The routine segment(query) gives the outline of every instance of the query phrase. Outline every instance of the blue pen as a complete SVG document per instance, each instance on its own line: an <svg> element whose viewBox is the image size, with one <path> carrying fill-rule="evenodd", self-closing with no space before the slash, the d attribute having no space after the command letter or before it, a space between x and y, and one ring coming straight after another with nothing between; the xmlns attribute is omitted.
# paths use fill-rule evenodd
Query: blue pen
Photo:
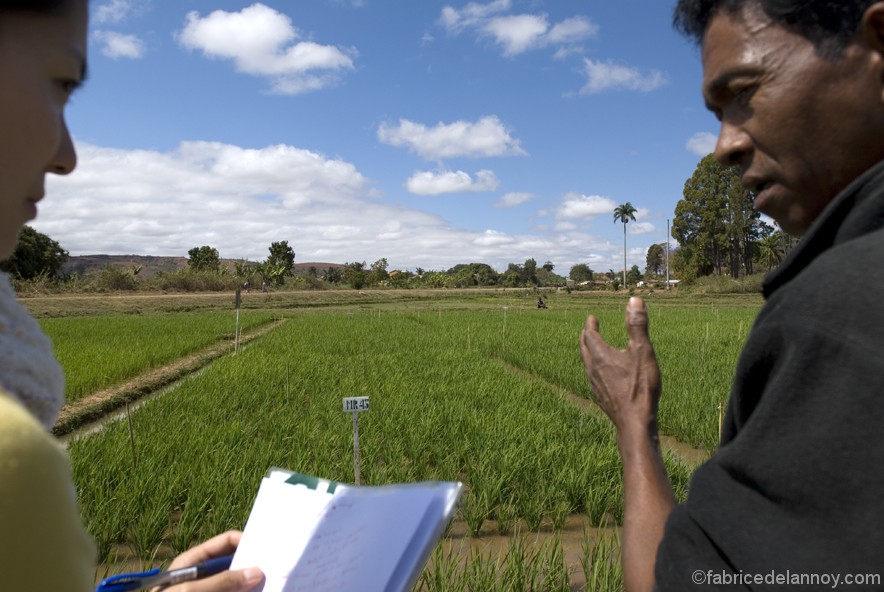
<svg viewBox="0 0 884 592"><path fill-rule="evenodd" d="M233 555L210 559L197 565L168 571L162 571L158 568L147 572L130 574L121 574L104 579L96 586L96 592L124 592L149 588L157 586L168 586L203 578L228 570L233 559Z"/></svg>

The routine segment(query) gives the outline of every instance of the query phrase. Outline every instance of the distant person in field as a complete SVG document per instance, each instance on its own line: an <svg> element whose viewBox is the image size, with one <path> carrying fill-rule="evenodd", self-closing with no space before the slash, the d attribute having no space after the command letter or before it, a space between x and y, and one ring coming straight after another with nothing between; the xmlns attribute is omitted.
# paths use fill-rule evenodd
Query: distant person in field
<svg viewBox="0 0 884 592"><path fill-rule="evenodd" d="M546 304L545 303L542 298L543 297L538 297L537 304L536 304L538 309L543 309L547 308Z"/></svg>
<svg viewBox="0 0 884 592"><path fill-rule="evenodd" d="M755 194L755 208L774 219L783 230L801 238L797 247L763 284L765 302L738 361L718 451L693 474L686 504L676 505L660 452L657 417L662 380L648 332L648 314L641 299L631 298L626 309L627 350L614 350L600 337L598 320L590 315L580 338L581 353L594 396L615 425L623 467L625 506L622 540L622 558L626 590L787 589L802 576L817 576L815 589L832 589L859 574L878 574L868 589L882 589L884 574L884 323L882 256L884 252L884 2L867 0L680 0L675 10L675 27L700 44L703 70L702 92L708 108L722 122L714 155L723 164L740 166L743 183Z"/></svg>
<svg viewBox="0 0 884 592"><path fill-rule="evenodd" d="M17 301L7 274L0 273L0 590L46 592L88 592L95 588L96 550L80 519L67 453L50 434L64 401L64 378L49 341L36 322ZM77 164L73 143L64 119L64 108L71 94L86 78L87 0L0 0L0 233L0 261L13 255L22 226L37 215L37 203L43 199L46 173L67 175ZM183 592L244 591L259 585L263 577L258 569L225 572L203 580L169 588ZM183 553L172 562L173 567L189 566L212 557L228 555L236 548L241 533L231 530Z"/></svg>

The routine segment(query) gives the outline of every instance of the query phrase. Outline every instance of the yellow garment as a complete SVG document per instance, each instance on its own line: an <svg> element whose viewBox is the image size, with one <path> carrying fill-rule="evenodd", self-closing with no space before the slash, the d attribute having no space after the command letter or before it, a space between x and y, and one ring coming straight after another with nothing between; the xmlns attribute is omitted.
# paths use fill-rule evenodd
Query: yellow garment
<svg viewBox="0 0 884 592"><path fill-rule="evenodd" d="M94 589L96 553L93 542L83 527L76 501L70 465L66 452L28 411L4 392L0 391L0 589L11 592L87 592Z"/></svg>

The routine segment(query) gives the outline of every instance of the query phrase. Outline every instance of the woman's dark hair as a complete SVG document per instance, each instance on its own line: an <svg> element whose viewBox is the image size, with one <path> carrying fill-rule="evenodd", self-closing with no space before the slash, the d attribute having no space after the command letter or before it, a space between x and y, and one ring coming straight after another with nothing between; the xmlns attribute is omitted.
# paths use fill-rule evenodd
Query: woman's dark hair
<svg viewBox="0 0 884 592"><path fill-rule="evenodd" d="M679 0L674 12L673 25L682 34L700 44L711 19L721 10L730 15L738 15L747 7L759 7L767 17L811 41L821 55L828 57L837 57L851 41L858 29L864 12L877 0Z"/></svg>
<svg viewBox="0 0 884 592"><path fill-rule="evenodd" d="M58 14L63 13L69 9L72 3L71 0L0 0L0 13L5 12L19 12L42 13Z"/></svg>

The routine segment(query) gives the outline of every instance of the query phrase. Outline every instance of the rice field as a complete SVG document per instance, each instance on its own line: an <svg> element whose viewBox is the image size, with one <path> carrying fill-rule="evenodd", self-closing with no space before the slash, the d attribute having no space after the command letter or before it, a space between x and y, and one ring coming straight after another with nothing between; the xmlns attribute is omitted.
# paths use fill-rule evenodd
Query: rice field
<svg viewBox="0 0 884 592"><path fill-rule="evenodd" d="M52 339L55 355L66 371L66 401L71 402L148 369L160 366L222 339L230 340L232 349L236 322L230 313L211 312L192 314L136 316L132 315L111 315L45 318L40 320L41 328ZM274 318L268 313L243 315L239 327L243 332L270 321Z"/></svg>
<svg viewBox="0 0 884 592"><path fill-rule="evenodd" d="M269 466L279 466L344 482L354 481L352 419L341 411L341 397L370 396L371 411L360 416L361 483L378 484L423 480L462 480L467 487L455 520L467 537L517 534L504 556L449 556L451 545L440 545L417 587L423 590L569 590L576 572L590 590L620 588L616 544L607 539L583 549L578 564L565 562L562 546L553 539L540 548L527 543L526 533L560 531L567 520L579 515L591 526L611 525L622 520L622 483L613 430L605 418L579 410L563 393L591 398L579 357L577 337L588 312L600 317L602 334L613 344L624 347L623 297L592 300L549 297L550 310L534 310L532 300L506 299L384 304L284 310L285 323L235 355L225 356L134 411L130 422L112 422L97 434L68 443L84 519L99 548L106 573L112 573L123 549L146 567L228 528L243 528L260 479ZM758 309L757 303L678 302L671 299L649 304L652 336L665 380L659 419L663 433L714 451L718 426L718 404L726 400L735 360ZM192 328L176 333L161 330L158 341L175 343L158 358L148 340L124 354L133 334L162 322L122 316L102 325L107 331L99 341L119 340L101 353L109 366L128 364L126 373L174 358L198 342L197 332L215 322L230 328L231 313L182 313L163 322ZM101 384L105 368L60 352L92 328L76 325L74 318L60 318L47 325L68 373L81 372L85 384ZM691 468L669 456L666 464L678 497L685 496ZM252 311L254 324L280 315L279 311Z"/></svg>

